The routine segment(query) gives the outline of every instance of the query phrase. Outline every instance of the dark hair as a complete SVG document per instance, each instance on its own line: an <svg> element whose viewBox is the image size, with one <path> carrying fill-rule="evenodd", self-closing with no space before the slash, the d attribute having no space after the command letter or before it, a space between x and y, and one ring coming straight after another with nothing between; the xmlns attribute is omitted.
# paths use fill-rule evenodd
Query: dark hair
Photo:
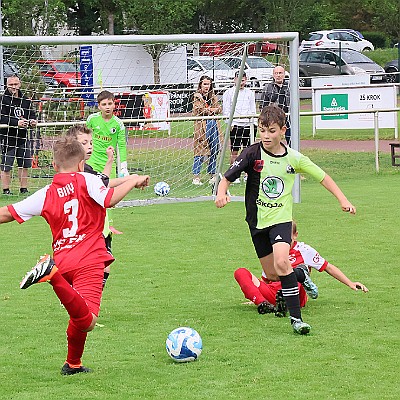
<svg viewBox="0 0 400 400"><path fill-rule="evenodd" d="M200 77L200 78L197 90L200 91L201 89L202 82L205 80L209 80L211 84L208 92L206 95L206 99L209 100L211 99L214 94L214 88L213 79L210 77L206 75L204 75Z"/></svg>
<svg viewBox="0 0 400 400"><path fill-rule="evenodd" d="M114 94L106 90L100 92L97 97L97 101L99 104L102 100L109 99L114 101L115 99L115 98Z"/></svg>
<svg viewBox="0 0 400 400"><path fill-rule="evenodd" d="M65 137L71 137L75 139L77 139L78 135L83 134L93 135L92 134L92 130L89 128L84 124L75 124L69 128L65 134Z"/></svg>
<svg viewBox="0 0 400 400"><path fill-rule="evenodd" d="M54 163L61 169L67 169L76 166L81 161L85 159L85 151L81 143L72 137L62 137L55 142L53 146L53 155Z"/></svg>
<svg viewBox="0 0 400 400"><path fill-rule="evenodd" d="M258 118L258 124L267 127L276 122L281 129L284 125L285 127L286 116L282 109L280 108L276 105L268 105L263 108Z"/></svg>

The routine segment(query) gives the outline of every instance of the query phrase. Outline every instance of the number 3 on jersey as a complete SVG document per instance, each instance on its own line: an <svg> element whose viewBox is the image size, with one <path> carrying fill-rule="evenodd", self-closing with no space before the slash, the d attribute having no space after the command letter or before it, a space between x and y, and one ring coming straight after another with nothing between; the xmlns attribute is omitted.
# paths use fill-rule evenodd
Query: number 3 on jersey
<svg viewBox="0 0 400 400"><path fill-rule="evenodd" d="M63 237L66 238L73 237L76 235L78 228L78 221L77 217L78 213L78 208L79 204L77 199L73 199L69 201L67 201L64 205L64 212L65 214L69 214L67 219L72 223L71 228L67 228L63 229Z"/></svg>

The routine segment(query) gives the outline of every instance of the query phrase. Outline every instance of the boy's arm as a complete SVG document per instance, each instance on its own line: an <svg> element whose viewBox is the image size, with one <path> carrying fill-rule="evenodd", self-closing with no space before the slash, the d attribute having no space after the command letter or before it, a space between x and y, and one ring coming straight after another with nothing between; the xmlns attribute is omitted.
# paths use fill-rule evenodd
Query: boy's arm
<svg viewBox="0 0 400 400"><path fill-rule="evenodd" d="M353 282L337 267L332 264L328 263L328 264L325 270L327 273L336 279L340 282L346 285L351 288L351 289L356 291L360 289L364 292L368 292L368 288L361 283L359 282Z"/></svg>
<svg viewBox="0 0 400 400"><path fill-rule="evenodd" d="M356 214L356 208L349 202L344 194L338 186L331 177L327 174L326 173L324 178L321 182L322 185L336 197L343 211L348 212L352 214Z"/></svg>
<svg viewBox="0 0 400 400"><path fill-rule="evenodd" d="M118 172L120 175L125 176L129 175L127 163L127 158L126 137L126 130L124 126L121 121L121 125L118 134L117 142L117 146L118 148L116 150L119 158L120 164Z"/></svg>
<svg viewBox="0 0 400 400"><path fill-rule="evenodd" d="M10 212L7 206L4 206L0 208L0 224L1 224L14 221L14 218Z"/></svg>
<svg viewBox="0 0 400 400"><path fill-rule="evenodd" d="M113 193L110 202L110 207L114 206L118 203L134 188L139 188L143 189L149 185L150 177L146 175L140 176L142 175L131 175L127 180L119 185L113 189Z"/></svg>
<svg viewBox="0 0 400 400"><path fill-rule="evenodd" d="M127 182L126 181L138 176L137 174L131 174L133 175L124 176L126 177L113 178L109 180L109 184L108 187L113 188L114 188L125 182Z"/></svg>
<svg viewBox="0 0 400 400"><path fill-rule="evenodd" d="M114 158L114 148L111 146L109 146L106 151L107 157L107 161L105 165L102 173L107 176L109 177L111 174Z"/></svg>
<svg viewBox="0 0 400 400"><path fill-rule="evenodd" d="M217 208L221 208L225 206L226 204L230 202L230 196L227 194L229 186L230 186L231 182L229 181L224 177L223 177L220 182L218 186L217 195L215 201Z"/></svg>

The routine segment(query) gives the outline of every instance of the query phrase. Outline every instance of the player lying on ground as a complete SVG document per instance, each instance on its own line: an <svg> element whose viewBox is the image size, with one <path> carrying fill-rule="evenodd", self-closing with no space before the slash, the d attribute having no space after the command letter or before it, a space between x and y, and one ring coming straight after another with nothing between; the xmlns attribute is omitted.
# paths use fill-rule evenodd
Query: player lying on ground
<svg viewBox="0 0 400 400"><path fill-rule="evenodd" d="M23 290L36 283L49 282L57 296L69 315L67 334L68 349L66 361L61 370L63 376L92 371L82 365L81 361L88 332L94 328L99 312L102 293L103 268L114 260L111 254L107 251L102 233L105 219L105 208L114 206L120 201L134 188L143 188L149 185L149 176L135 176L115 188L106 188L101 180L93 174L84 173L85 153L83 147L77 140L70 138L62 138L55 142L53 149L53 165L56 173L51 184L18 203L0 208L0 224L15 220L21 224L34 216L42 216L48 223L52 232L53 240L52 244L54 261L49 255L42 257L36 266L26 274L20 285Z"/></svg>
<svg viewBox="0 0 400 400"><path fill-rule="evenodd" d="M259 314L272 313L279 317L286 316L286 306L281 291L282 287L280 282L273 282L267 279L263 271L262 278L259 279L245 268L240 268L235 271L234 276L246 298L252 301L257 307ZM312 268L320 272L326 271L331 276L355 291L361 290L368 293L368 289L363 283L351 281L339 268L325 260L314 248L302 242L297 241L298 236L297 225L293 220L292 225L292 241L289 253L289 258L292 268L306 269ZM315 300L318 296L318 290L315 284L311 286L308 278L302 284L298 284L299 289L300 305L302 308L306 305L308 298L307 294Z"/></svg>

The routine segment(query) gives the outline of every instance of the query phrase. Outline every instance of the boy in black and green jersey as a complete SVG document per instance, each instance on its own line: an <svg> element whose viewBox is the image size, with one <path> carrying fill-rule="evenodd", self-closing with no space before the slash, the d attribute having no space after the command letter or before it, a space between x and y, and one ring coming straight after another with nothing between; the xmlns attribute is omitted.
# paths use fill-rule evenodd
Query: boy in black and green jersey
<svg viewBox="0 0 400 400"><path fill-rule="evenodd" d="M86 122L87 127L91 129L93 133L93 152L87 163L97 171L103 171L108 159L106 150L111 145L118 154L120 163L118 172L120 176L125 176L129 175L127 167L126 133L123 122L113 114L115 106L114 101L115 99L113 93L106 91L101 91L97 97L98 107L100 111L89 116ZM110 178L116 178L116 166L114 162L111 172Z"/></svg>
<svg viewBox="0 0 400 400"><path fill-rule="evenodd" d="M356 210L330 176L312 162L309 158L294 150L285 146L281 141L285 134L285 113L279 108L275 106L267 106L262 111L258 120L258 128L261 140L245 149L227 171L219 184L215 203L218 208L224 207L231 200L227 192L230 184L244 172L248 174L245 195L246 218L256 252L267 278L272 281L280 280L284 297L289 310L293 330L300 334L308 334L311 326L302 321L300 308L298 282L302 283L309 278L304 270L294 271L289 261L289 253L291 240L293 199L292 192L296 173L308 173L316 179L337 198L343 211L355 214Z"/></svg>

